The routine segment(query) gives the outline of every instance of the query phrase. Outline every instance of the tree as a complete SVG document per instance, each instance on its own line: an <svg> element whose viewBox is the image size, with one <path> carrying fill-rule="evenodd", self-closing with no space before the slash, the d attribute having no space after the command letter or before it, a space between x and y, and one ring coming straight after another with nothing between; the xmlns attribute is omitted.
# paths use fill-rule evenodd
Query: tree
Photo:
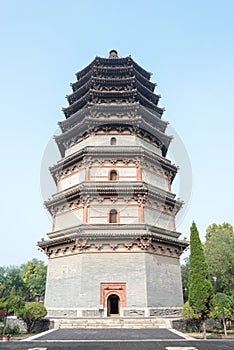
<svg viewBox="0 0 234 350"><path fill-rule="evenodd" d="M43 261L39 261L34 259L20 266L9 266L8 267L0 266L0 298L5 296L9 296L13 289L15 295L21 296L26 300L34 299L36 295L44 299L46 279L47 268Z"/></svg>
<svg viewBox="0 0 234 350"><path fill-rule="evenodd" d="M198 333L199 330L201 321L200 323L201 314L196 314L192 308L189 304L188 300L184 305L183 309L182 310L182 318L186 320L189 320L193 325L193 326Z"/></svg>
<svg viewBox="0 0 234 350"><path fill-rule="evenodd" d="M22 278L22 269L16 266L10 266L8 267L1 267L1 272L3 273L0 273L1 279L1 284L5 285L4 294L6 295L10 295L11 293L12 288L14 287L16 295L22 295L25 291L25 287Z"/></svg>
<svg viewBox="0 0 234 350"><path fill-rule="evenodd" d="M231 224L224 222L224 223L220 225L214 224L209 225L206 231L206 240L209 240L213 236L218 234L226 233L230 235L231 237L233 234L233 226Z"/></svg>
<svg viewBox="0 0 234 350"><path fill-rule="evenodd" d="M190 257L189 262L190 266L189 277L189 293L188 297L189 305L192 309L194 313L200 317L203 324L203 334L206 338L206 319L209 317L212 307L213 294L212 285L209 277L208 266L206 262L204 253L202 245L200 240L199 235L195 222L193 222L190 231Z"/></svg>
<svg viewBox="0 0 234 350"><path fill-rule="evenodd" d="M181 272L182 282L183 294L184 302L187 302L188 298L189 286L188 280L189 276L189 263L188 258L187 258L183 260L185 260L185 264L181 265Z"/></svg>
<svg viewBox="0 0 234 350"><path fill-rule="evenodd" d="M5 267L1 266L0 267L0 285L6 284L5 283L6 269Z"/></svg>
<svg viewBox="0 0 234 350"><path fill-rule="evenodd" d="M31 296L31 298L33 298L37 295L38 295L44 299L45 291L46 278L47 268L43 261L39 261L36 259L34 259L21 266L22 267L23 281L29 292Z"/></svg>
<svg viewBox="0 0 234 350"><path fill-rule="evenodd" d="M214 297L214 307L211 314L212 318L216 319L221 320L224 328L224 333L226 337L227 335L227 320L232 318L232 314L234 305L233 298L223 293L217 293Z"/></svg>
<svg viewBox="0 0 234 350"><path fill-rule="evenodd" d="M37 302L33 302L29 303L26 303L24 309L22 309L18 312L17 316L22 318L26 324L27 326L27 330L29 333L33 330L36 320L40 319L45 316L46 316L47 312L46 308L41 303Z"/></svg>
<svg viewBox="0 0 234 350"><path fill-rule="evenodd" d="M220 225L213 224L208 227L206 233L206 241L204 247L206 258L209 268L209 272L213 280L214 291L215 293L219 292L231 295L234 289L234 235L233 228L229 223L224 223Z"/></svg>
<svg viewBox="0 0 234 350"><path fill-rule="evenodd" d="M16 314L20 312L21 312L24 307L25 304L23 299L19 296L13 295L9 295L11 296L7 296L0 299L0 309L3 309L5 313L4 322L3 335L5 334L7 317L12 314Z"/></svg>
<svg viewBox="0 0 234 350"><path fill-rule="evenodd" d="M4 295L5 291L5 285L1 285L0 283L0 297L1 299Z"/></svg>

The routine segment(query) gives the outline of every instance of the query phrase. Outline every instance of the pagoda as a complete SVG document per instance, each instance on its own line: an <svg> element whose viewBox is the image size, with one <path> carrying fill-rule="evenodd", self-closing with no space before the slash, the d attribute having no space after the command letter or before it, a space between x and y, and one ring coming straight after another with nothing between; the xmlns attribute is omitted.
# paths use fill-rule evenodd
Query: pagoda
<svg viewBox="0 0 234 350"><path fill-rule="evenodd" d="M180 264L180 256L189 243L179 239L180 233L176 231L175 218L183 203L171 192L171 185L178 169L166 156L172 137L165 133L168 123L162 119L164 109L158 106L160 96L154 92L156 84L150 81L151 74L136 63L131 57L119 58L116 50L111 50L108 58L96 57L87 67L76 73L76 81L71 84L72 93L67 96L68 106L63 111L66 119L58 123L62 133L54 137L61 154L61 159L49 169L57 187L57 191L45 204L53 219L52 231L48 233L48 238L37 243L48 257L48 267L45 302L49 317L85 318L90 317L145 317L180 314L183 303Z"/></svg>

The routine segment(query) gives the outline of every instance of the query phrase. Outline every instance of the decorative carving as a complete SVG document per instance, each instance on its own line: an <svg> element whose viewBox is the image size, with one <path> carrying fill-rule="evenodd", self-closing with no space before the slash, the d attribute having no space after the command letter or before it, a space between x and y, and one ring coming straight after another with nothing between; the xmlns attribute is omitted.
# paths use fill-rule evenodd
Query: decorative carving
<svg viewBox="0 0 234 350"><path fill-rule="evenodd" d="M80 200L80 202L82 206L82 207L87 206L89 205L92 200L92 197L89 195L83 195Z"/></svg>
<svg viewBox="0 0 234 350"><path fill-rule="evenodd" d="M109 198L112 203L114 203L118 201L118 195L114 196L112 196Z"/></svg>
<svg viewBox="0 0 234 350"><path fill-rule="evenodd" d="M137 243L138 246L143 250L144 250L151 246L152 244L152 239L151 237L147 238L149 237L145 238L147 237L142 237L142 239L141 237Z"/></svg>
<svg viewBox="0 0 234 350"><path fill-rule="evenodd" d="M113 125L106 126L102 125L94 127L94 126L90 124L83 132L78 135L74 136L70 136L69 139L65 140L60 140L63 145L65 149L66 149L74 145L90 135L91 134L96 135L101 133L99 132L104 132L105 135L108 135L109 133L113 133L113 131L117 131L117 133L122 134L127 131L132 135L137 135L142 138L153 143L161 150L162 150L163 144L159 139L158 137L154 135L147 131L143 130L143 129L138 122L137 125L129 125L117 126L113 124ZM95 123L94 119L91 118L93 117L89 117L89 123ZM125 113L123 117L126 117ZM121 117L121 115L118 116ZM105 117L106 119L106 114Z"/></svg>
<svg viewBox="0 0 234 350"><path fill-rule="evenodd" d="M109 162L114 165L119 161L116 159L110 159Z"/></svg>
<svg viewBox="0 0 234 350"><path fill-rule="evenodd" d="M127 158L126 159L122 159L122 163L125 165L129 164L132 160L131 160Z"/></svg>
<svg viewBox="0 0 234 350"><path fill-rule="evenodd" d="M133 246L133 242L129 242L131 243L127 243L124 245L129 251Z"/></svg>
<svg viewBox="0 0 234 350"><path fill-rule="evenodd" d="M58 255L61 250L60 248L59 248L55 250L55 256L59 256Z"/></svg>
<svg viewBox="0 0 234 350"><path fill-rule="evenodd" d="M90 246L92 245L88 244L88 240L84 239L76 239L76 247L79 248L77 249L81 251L86 250L89 248L90 248Z"/></svg>
<svg viewBox="0 0 234 350"><path fill-rule="evenodd" d="M121 198L125 203L129 203L131 201L132 197L133 196L126 196L122 198L120 196L119 199Z"/></svg>
<svg viewBox="0 0 234 350"><path fill-rule="evenodd" d="M99 203L101 203L106 199L102 196L98 196L96 198L95 196L95 200ZM113 199L113 201L114 201L114 200Z"/></svg>
<svg viewBox="0 0 234 350"><path fill-rule="evenodd" d="M69 249L69 247L66 247L62 249L63 254L64 256Z"/></svg>
<svg viewBox="0 0 234 350"><path fill-rule="evenodd" d="M66 243L64 246L60 246L56 248L48 247L43 248L41 247L50 258L55 258L60 256L77 254L81 254L89 249L96 250L96 252L106 251L107 252L116 252L131 251L136 252L137 250L143 251L147 251L151 253L156 254L179 258L185 248L179 245L173 248L173 245L166 243L160 243L157 238L152 237L154 236L145 235L133 240L126 242L114 242L110 240L95 239L83 239L79 237L74 242L73 239L70 243Z"/></svg>
<svg viewBox="0 0 234 350"><path fill-rule="evenodd" d="M70 252L73 253L74 253L74 252L76 248L76 244L73 244L70 248Z"/></svg>
<svg viewBox="0 0 234 350"><path fill-rule="evenodd" d="M62 171L56 171L55 176L57 183L59 181L63 173Z"/></svg>
<svg viewBox="0 0 234 350"><path fill-rule="evenodd" d="M53 216L54 218L57 213L59 209L59 207L51 206L49 209L52 216Z"/></svg>
<svg viewBox="0 0 234 350"><path fill-rule="evenodd" d="M139 206L143 206L146 202L147 198L147 195L145 194L138 194L133 196L134 200L136 200Z"/></svg>

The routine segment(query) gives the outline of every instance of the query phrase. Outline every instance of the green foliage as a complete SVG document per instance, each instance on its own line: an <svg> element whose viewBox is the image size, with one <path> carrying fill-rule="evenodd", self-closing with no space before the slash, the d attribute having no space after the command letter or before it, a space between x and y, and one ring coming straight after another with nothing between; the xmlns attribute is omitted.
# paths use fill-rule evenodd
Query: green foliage
<svg viewBox="0 0 234 350"><path fill-rule="evenodd" d="M234 271L234 235L233 228L229 223L224 223L220 225L213 224L208 227L206 232L206 241L204 247L206 258L209 268L209 272L213 279L214 293L221 292L232 295L234 288L234 277L233 279Z"/></svg>
<svg viewBox="0 0 234 350"><path fill-rule="evenodd" d="M0 327L0 335L8 334L9 335L13 335L20 334L20 329L18 325L17 327L17 325L12 328L8 325L5 327L5 330L3 326Z"/></svg>
<svg viewBox="0 0 234 350"><path fill-rule="evenodd" d="M5 291L5 285L0 285L0 297L1 299L4 295Z"/></svg>
<svg viewBox="0 0 234 350"><path fill-rule="evenodd" d="M22 277L22 273L21 268L15 266L11 266L6 268L6 277L5 284L8 294L9 294L14 286L15 290L15 294L18 295L23 295L24 291L25 293L25 288Z"/></svg>
<svg viewBox="0 0 234 350"><path fill-rule="evenodd" d="M23 281L25 285L29 291L31 295L32 296L39 295L43 297L44 297L45 291L46 278L47 268L44 263L44 262L33 259L33 260L29 262L22 266L23 272Z"/></svg>
<svg viewBox="0 0 234 350"><path fill-rule="evenodd" d="M184 305L183 309L182 310L182 318L185 320L190 320L190 321L193 326L192 328L196 331L198 332L200 330L201 320L201 314L196 314L192 308L189 304L188 300Z"/></svg>
<svg viewBox="0 0 234 350"><path fill-rule="evenodd" d="M5 284L5 280L6 268L2 266L0 266L0 285L1 285Z"/></svg>
<svg viewBox="0 0 234 350"><path fill-rule="evenodd" d="M17 316L22 318L25 322L27 326L27 331L30 332L32 331L35 324L35 321L45 316L46 316L47 312L46 308L41 303L37 302L26 303L24 309L21 309Z"/></svg>
<svg viewBox="0 0 234 350"><path fill-rule="evenodd" d="M34 299L36 295L40 295L41 300L44 298L45 290L46 276L47 268L44 263L44 262L34 259L19 267L14 266L4 267L0 266L0 298L12 294L16 295L21 296L26 300L30 300Z"/></svg>
<svg viewBox="0 0 234 350"><path fill-rule="evenodd" d="M17 312L23 308L25 303L24 304L24 300L20 296L10 295L11 296L4 297L0 299L0 309L3 309L5 312L6 316L13 314Z"/></svg>
<svg viewBox="0 0 234 350"><path fill-rule="evenodd" d="M181 265L181 271L182 283L183 295L184 301L185 303L188 299L189 287L188 278L189 280L189 263L188 259L185 259L185 264Z"/></svg>
<svg viewBox="0 0 234 350"><path fill-rule="evenodd" d="M220 225L214 224L209 225L206 231L206 240L212 239L211 238L215 235L219 235L223 233L228 234L231 236L233 235L233 226L231 224L224 222L224 223Z"/></svg>
<svg viewBox="0 0 234 350"><path fill-rule="evenodd" d="M214 297L214 307L211 315L212 315L213 318L221 320L226 319L231 319L234 306L234 302L232 297L227 295L223 293L217 293Z"/></svg>
<svg viewBox="0 0 234 350"><path fill-rule="evenodd" d="M5 330L5 334L14 335L18 334L20 333L20 329L18 325L17 327L17 325L13 327L13 328L8 325L7 325Z"/></svg>
<svg viewBox="0 0 234 350"><path fill-rule="evenodd" d="M231 297L223 293L217 293L214 297L214 307L211 314L212 318L217 319L222 321L224 329L225 336L227 336L227 329L226 324L227 320L232 318L234 303L233 297Z"/></svg>
<svg viewBox="0 0 234 350"><path fill-rule="evenodd" d="M14 314L16 315L21 312L24 308L25 303L23 299L19 296L12 295L8 296L7 296L0 299L0 309L3 309L5 313L4 322L3 334L6 334L7 325L6 324L6 320L8 315Z"/></svg>
<svg viewBox="0 0 234 350"><path fill-rule="evenodd" d="M2 297L10 294L12 288L14 287L15 289L15 294L19 294L18 295L22 294L22 290L24 289L23 281L22 280L22 276L20 268L13 266L8 267L4 267L0 266L0 287L1 285L0 292L0 297Z"/></svg>
<svg viewBox="0 0 234 350"><path fill-rule="evenodd" d="M189 277L189 294L188 299L190 307L192 308L195 315L200 315L202 320L206 320L209 316L212 306L213 293L212 286L211 282L209 278L208 266L206 262L204 253L197 228L195 223L193 222L191 227L190 246L190 258L189 262L190 266Z"/></svg>
<svg viewBox="0 0 234 350"><path fill-rule="evenodd" d="M184 304L184 306L182 310L182 318L186 320L197 319L201 318L201 314L196 314L193 309L190 305L188 301Z"/></svg>

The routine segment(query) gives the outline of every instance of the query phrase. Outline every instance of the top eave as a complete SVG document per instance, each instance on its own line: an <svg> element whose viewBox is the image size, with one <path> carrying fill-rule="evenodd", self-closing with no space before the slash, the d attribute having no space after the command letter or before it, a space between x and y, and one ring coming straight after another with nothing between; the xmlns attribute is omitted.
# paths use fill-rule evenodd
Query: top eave
<svg viewBox="0 0 234 350"><path fill-rule="evenodd" d="M76 73L75 74L77 78L78 79L79 79L85 75L86 75L89 70L94 66L95 62L97 62L98 58L97 55L92 62L87 66L81 70Z"/></svg>
<svg viewBox="0 0 234 350"><path fill-rule="evenodd" d="M106 64L109 65L113 64L113 62L121 64L122 63L127 63L127 65L131 65L132 64L137 71L149 80L152 74L151 72L147 71L138 64L129 56L121 58L104 58L97 56L96 56L92 62L87 66L75 74L77 78L78 79L79 79L87 73L95 64L96 62L97 66L98 66L102 64Z"/></svg>

